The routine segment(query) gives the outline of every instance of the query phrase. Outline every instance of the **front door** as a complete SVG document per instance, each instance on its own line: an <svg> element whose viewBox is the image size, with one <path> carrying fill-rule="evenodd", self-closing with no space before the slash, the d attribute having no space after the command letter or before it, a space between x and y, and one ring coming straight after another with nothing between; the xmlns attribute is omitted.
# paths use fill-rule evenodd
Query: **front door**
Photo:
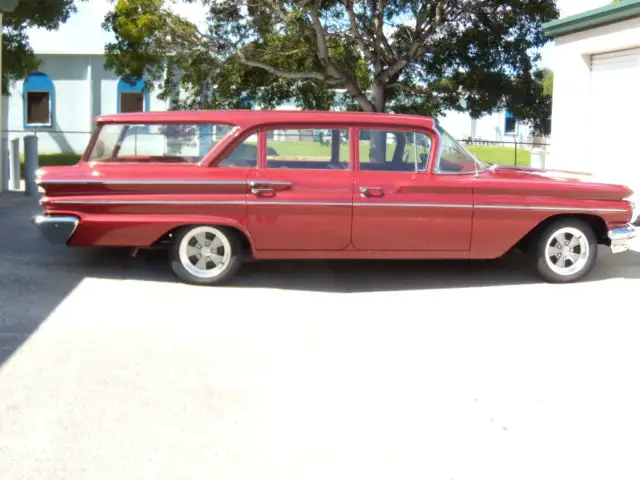
<svg viewBox="0 0 640 480"><path fill-rule="evenodd" d="M353 173L349 168L348 129L334 129L314 128L306 129L285 128L266 131L262 134L266 152L260 160L260 167L249 174L250 190L248 196L248 226L257 250L300 250L333 251L346 249L351 242Z"/></svg>
<svg viewBox="0 0 640 480"><path fill-rule="evenodd" d="M377 130L360 130L360 140L358 145L359 169L355 173L353 199L354 203L353 244L358 250L383 251L467 252L470 247L473 208L472 190L469 175L439 175L426 172L433 137L427 132L402 131L384 132Z"/></svg>

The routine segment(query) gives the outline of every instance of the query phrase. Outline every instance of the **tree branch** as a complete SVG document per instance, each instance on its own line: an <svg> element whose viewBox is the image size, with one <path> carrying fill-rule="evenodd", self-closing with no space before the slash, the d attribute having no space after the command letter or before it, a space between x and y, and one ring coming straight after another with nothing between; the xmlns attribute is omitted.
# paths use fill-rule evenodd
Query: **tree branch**
<svg viewBox="0 0 640 480"><path fill-rule="evenodd" d="M368 111L376 111L372 104L357 85L356 81L337 67L330 58L325 35L322 25L319 18L318 10L319 6L316 4L310 7L310 12L313 24L313 35L311 39L315 42L317 54L329 77L340 83L358 103L363 110Z"/></svg>
<svg viewBox="0 0 640 480"><path fill-rule="evenodd" d="M244 53L241 49L237 51L241 62L246 65L263 69L270 73L279 77L293 79L312 79L324 81L327 80L326 76L319 72L294 72L284 71L263 62L255 60L247 59Z"/></svg>
<svg viewBox="0 0 640 480"><path fill-rule="evenodd" d="M367 47L357 25L357 22L354 9L354 0L344 0L344 4L347 11L350 23L351 32L363 55L366 59L373 62L375 61L375 57L371 50Z"/></svg>
<svg viewBox="0 0 640 480"><path fill-rule="evenodd" d="M389 67L376 76L380 82L386 82L410 63L427 52L429 48L427 37L434 32L442 24L445 13L445 8L446 0L439 0L436 6L436 10L434 20L423 29L421 24L416 24L416 32L420 32L414 38L407 54L402 58L398 59Z"/></svg>

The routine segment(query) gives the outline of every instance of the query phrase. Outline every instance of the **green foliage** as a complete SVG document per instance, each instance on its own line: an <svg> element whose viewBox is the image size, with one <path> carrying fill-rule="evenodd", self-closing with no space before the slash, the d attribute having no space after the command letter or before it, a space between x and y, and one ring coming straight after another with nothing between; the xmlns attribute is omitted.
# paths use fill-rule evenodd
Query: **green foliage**
<svg viewBox="0 0 640 480"><path fill-rule="evenodd" d="M3 17L3 32L2 69L3 76L2 93L7 94L11 83L22 79L38 68L39 62L30 46L27 34L27 29L35 27L44 28L51 31L56 30L69 19L76 10L76 3L83 0L21 0L13 12L5 13Z"/></svg>
<svg viewBox="0 0 640 480"><path fill-rule="evenodd" d="M542 31L542 24L559 16L554 0L262 0L258 2L242 0L118 0L102 26L114 32L117 41L107 46L107 67L119 74L143 76L167 98L173 86L180 84L189 95L173 103L176 108L240 108L240 94L245 91L258 103L271 108L291 98L304 109L325 109L336 107L355 110L418 113L437 117L445 110L467 111L475 117L509 106L521 122L540 123L549 115L542 110L550 104L542 94L541 73L533 67L539 56L538 49L548 42ZM207 16L201 29L179 15L180 3L200 3ZM336 89L345 91L335 96Z"/></svg>

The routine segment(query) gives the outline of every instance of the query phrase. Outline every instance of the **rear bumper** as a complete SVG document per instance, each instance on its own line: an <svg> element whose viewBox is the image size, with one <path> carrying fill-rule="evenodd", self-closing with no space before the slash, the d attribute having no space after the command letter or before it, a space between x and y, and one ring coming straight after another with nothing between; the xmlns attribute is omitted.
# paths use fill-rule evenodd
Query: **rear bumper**
<svg viewBox="0 0 640 480"><path fill-rule="evenodd" d="M66 244L76 230L80 219L74 216L62 215L58 216L52 215L39 214L33 217L32 221L36 226L43 237L52 244Z"/></svg>
<svg viewBox="0 0 640 480"><path fill-rule="evenodd" d="M608 236L610 240L610 248L613 253L620 253L630 249L638 235L638 229L633 225L630 224L625 227L615 229L608 231Z"/></svg>

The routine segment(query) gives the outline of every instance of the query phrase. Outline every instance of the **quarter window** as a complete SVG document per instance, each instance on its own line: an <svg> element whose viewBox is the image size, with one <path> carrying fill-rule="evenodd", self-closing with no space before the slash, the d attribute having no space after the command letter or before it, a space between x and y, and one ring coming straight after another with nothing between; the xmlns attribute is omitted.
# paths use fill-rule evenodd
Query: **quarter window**
<svg viewBox="0 0 640 480"><path fill-rule="evenodd" d="M348 129L281 129L267 132L266 167L275 169L284 168L322 170L348 170L349 164Z"/></svg>
<svg viewBox="0 0 640 480"><path fill-rule="evenodd" d="M197 163L208 153L215 144L231 130L231 126L225 125L213 125L166 123L168 124L106 124L101 127L94 146L89 156L89 161L100 162L132 162Z"/></svg>
<svg viewBox="0 0 640 480"><path fill-rule="evenodd" d="M365 130L361 130L359 136L359 153L360 171L395 171L400 172L425 171L430 155L432 143L429 136L421 132L407 131Z"/></svg>
<svg viewBox="0 0 640 480"><path fill-rule="evenodd" d="M257 155L258 135L254 134L248 137L241 143L234 148L229 155L216 165L219 167L223 167L230 168L234 167L245 168L255 168L257 165Z"/></svg>

